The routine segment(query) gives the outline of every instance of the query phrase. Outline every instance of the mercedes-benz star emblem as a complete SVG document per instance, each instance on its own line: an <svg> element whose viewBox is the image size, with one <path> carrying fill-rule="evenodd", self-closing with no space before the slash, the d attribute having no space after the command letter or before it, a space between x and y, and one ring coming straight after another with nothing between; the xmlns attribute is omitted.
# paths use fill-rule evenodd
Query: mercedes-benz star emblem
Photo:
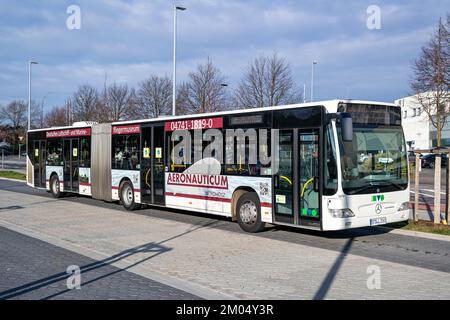
<svg viewBox="0 0 450 320"><path fill-rule="evenodd" d="M377 204L375 208L375 210L376 214L380 214L382 211L382 206L381 204Z"/></svg>

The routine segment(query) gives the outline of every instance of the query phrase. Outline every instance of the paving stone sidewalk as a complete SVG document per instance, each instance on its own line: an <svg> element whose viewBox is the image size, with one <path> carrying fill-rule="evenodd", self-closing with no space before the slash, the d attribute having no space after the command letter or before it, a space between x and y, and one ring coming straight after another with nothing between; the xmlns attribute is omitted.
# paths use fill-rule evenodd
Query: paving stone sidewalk
<svg viewBox="0 0 450 320"><path fill-rule="evenodd" d="M164 247L158 248L136 248L102 260L98 261L19 233L0 227L0 300L9 299L27 300L32 299L56 299L60 300L73 299L84 300L99 299L103 300L116 299L135 299L168 300L199 299L199 297L116 267L112 266L111 263L142 250L151 250L156 255L164 251ZM81 273L79 289L74 289L76 283L73 278L75 269L71 269L67 272L68 267L79 268ZM67 287L68 282L71 289Z"/></svg>
<svg viewBox="0 0 450 320"><path fill-rule="evenodd" d="M154 279L204 298L223 297L244 299L450 299L450 273L349 254L353 239L348 239L340 252L310 246L254 236L250 234L229 232L212 227L227 222L211 219L198 225L146 216L83 204L28 195L1 190L0 195L0 225L38 238L89 257L110 257L133 248L152 248L148 250L140 250L112 264L150 279ZM381 289L370 289L367 284L373 283L371 276L379 271ZM450 259L447 251L442 259Z"/></svg>

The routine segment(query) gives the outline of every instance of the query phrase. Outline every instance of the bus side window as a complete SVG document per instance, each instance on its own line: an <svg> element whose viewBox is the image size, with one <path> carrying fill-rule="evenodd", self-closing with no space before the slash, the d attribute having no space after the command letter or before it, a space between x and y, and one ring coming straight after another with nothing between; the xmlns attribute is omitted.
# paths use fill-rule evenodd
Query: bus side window
<svg viewBox="0 0 450 320"><path fill-rule="evenodd" d="M129 170L139 170L140 152L140 139L139 135L119 135L113 136L112 157L112 169Z"/></svg>
<svg viewBox="0 0 450 320"><path fill-rule="evenodd" d="M58 166L62 165L62 143L60 139L49 139L47 143L47 157L46 161L47 165L52 166Z"/></svg>
<svg viewBox="0 0 450 320"><path fill-rule="evenodd" d="M325 132L326 132L325 152L324 163L325 167L324 173L325 177L324 182L324 195L334 195L337 191L337 172L336 153L336 149L335 144L334 137L331 125L328 125Z"/></svg>
<svg viewBox="0 0 450 320"><path fill-rule="evenodd" d="M168 155L169 171L172 172L182 172L189 168L193 161L194 153L194 146L192 137L194 136L193 131L190 131L192 144L190 146L191 150L186 150L182 148L183 144L183 136L175 136L176 140L174 142L172 139L173 134L177 131L167 133L167 137L168 145L169 145L168 149L169 157ZM186 158L190 152L190 159ZM181 163L176 160L181 159ZM179 147L178 144L182 144ZM176 155L175 152L179 152Z"/></svg>
<svg viewBox="0 0 450 320"><path fill-rule="evenodd" d="M88 138L85 138L81 139L81 152L80 161L81 159L80 166L83 167L90 167L90 139Z"/></svg>

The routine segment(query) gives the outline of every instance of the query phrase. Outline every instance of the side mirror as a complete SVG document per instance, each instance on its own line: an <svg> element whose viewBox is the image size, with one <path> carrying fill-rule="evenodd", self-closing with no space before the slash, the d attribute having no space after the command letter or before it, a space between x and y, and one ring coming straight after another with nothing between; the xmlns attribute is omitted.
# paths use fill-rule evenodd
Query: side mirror
<svg viewBox="0 0 450 320"><path fill-rule="evenodd" d="M342 112L344 113L340 113L340 120L341 126L342 140L345 142L352 142L353 140L353 123L352 121L351 114L346 112Z"/></svg>

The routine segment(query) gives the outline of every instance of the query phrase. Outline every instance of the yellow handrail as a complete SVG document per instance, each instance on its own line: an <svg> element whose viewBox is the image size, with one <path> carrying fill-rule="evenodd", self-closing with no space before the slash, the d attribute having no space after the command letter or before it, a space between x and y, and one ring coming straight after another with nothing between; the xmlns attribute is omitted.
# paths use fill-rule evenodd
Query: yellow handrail
<svg viewBox="0 0 450 320"><path fill-rule="evenodd" d="M307 185L313 181L314 181L314 177L312 178L310 178L304 185L301 192L301 197L305 196L304 195L304 193L306 189Z"/></svg>
<svg viewBox="0 0 450 320"><path fill-rule="evenodd" d="M148 182L148 176L151 171L151 169L148 169L145 177L145 183L151 190L151 186Z"/></svg>
<svg viewBox="0 0 450 320"><path fill-rule="evenodd" d="M292 181L287 177L285 176L281 176L279 177L285 180L291 185L292 185Z"/></svg>

